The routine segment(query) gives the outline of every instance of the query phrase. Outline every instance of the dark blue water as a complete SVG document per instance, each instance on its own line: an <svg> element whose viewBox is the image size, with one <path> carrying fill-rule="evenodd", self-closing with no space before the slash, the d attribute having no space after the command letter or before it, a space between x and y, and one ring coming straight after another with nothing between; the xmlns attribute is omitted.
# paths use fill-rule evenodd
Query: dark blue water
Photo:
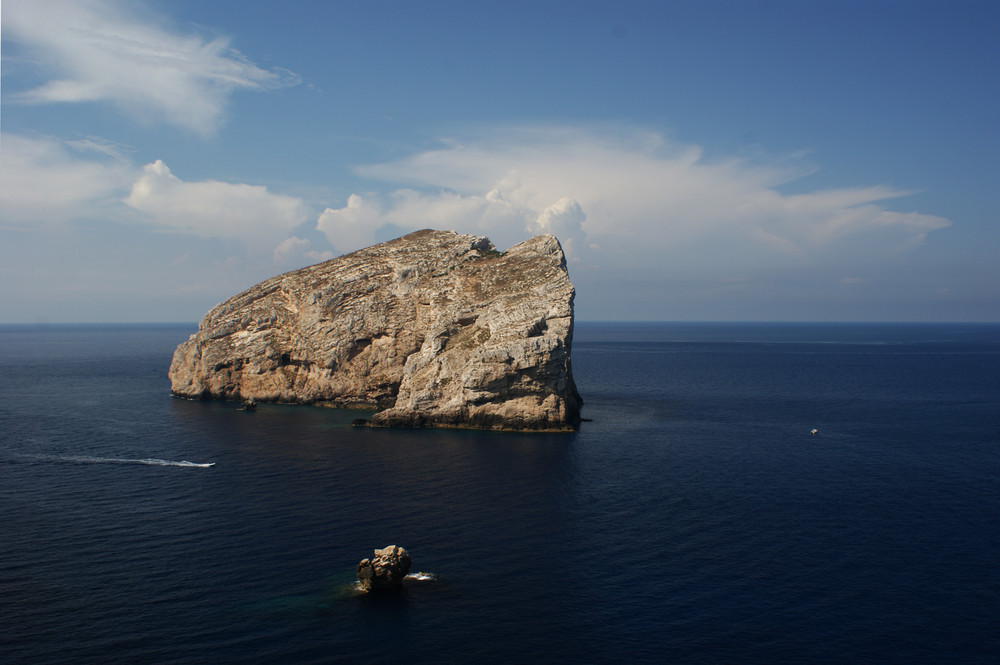
<svg viewBox="0 0 1000 665"><path fill-rule="evenodd" d="M165 372L174 346L194 330L191 326L0 327L0 659L5 663L514 663L992 663L1000 659L1000 325L581 324L572 356L588 422L574 435L534 435L352 429L356 412L268 405L246 414L231 404L171 399ZM403 544L429 580L412 582L398 596L366 597L353 594L354 567L373 547Z"/></svg>

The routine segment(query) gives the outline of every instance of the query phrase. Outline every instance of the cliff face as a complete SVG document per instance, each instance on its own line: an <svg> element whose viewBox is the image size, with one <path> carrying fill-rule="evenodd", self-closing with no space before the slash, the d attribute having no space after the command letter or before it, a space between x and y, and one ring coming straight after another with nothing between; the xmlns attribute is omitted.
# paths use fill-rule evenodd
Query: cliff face
<svg viewBox="0 0 1000 665"><path fill-rule="evenodd" d="M500 254L487 239L451 232L426 230L267 280L215 307L201 321L198 332L176 349L169 373L173 393L182 396L380 408L370 421L372 425L558 430L577 426L581 400L572 377L570 358L574 293L561 247L553 235L536 236Z"/></svg>

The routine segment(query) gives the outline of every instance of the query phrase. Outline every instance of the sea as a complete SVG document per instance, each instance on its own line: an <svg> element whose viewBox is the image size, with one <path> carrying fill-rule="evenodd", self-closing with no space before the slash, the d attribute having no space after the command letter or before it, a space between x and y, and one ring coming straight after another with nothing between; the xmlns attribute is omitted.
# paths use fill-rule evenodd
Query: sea
<svg viewBox="0 0 1000 665"><path fill-rule="evenodd" d="M1000 324L594 323L578 322L571 355L586 419L577 432L557 434L353 428L358 411L267 404L247 413L232 402L172 398L166 374L173 349L196 329L194 325L9 325L0 327L0 661L6 664L439 663L753 663L992 664L1000 658ZM400 591L365 595L356 590L357 561L390 544L406 547L414 563Z"/></svg>

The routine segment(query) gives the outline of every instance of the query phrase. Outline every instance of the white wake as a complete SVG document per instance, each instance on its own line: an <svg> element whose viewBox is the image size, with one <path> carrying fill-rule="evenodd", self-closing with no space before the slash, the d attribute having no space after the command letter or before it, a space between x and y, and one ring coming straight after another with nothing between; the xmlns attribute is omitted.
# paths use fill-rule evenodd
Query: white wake
<svg viewBox="0 0 1000 665"><path fill-rule="evenodd" d="M155 458L141 458L137 459L93 456L40 456L36 459L44 459L56 461L64 461L84 463L127 464L137 464L157 466L170 466L185 467L208 468L214 466L215 462L200 463L183 460L178 461Z"/></svg>

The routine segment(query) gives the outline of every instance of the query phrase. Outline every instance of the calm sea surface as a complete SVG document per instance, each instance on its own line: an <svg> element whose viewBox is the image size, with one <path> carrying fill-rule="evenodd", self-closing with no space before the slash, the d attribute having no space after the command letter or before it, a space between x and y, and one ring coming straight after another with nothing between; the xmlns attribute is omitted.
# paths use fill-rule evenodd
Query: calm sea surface
<svg viewBox="0 0 1000 665"><path fill-rule="evenodd" d="M577 433L560 435L352 429L357 412L269 404L245 414L232 403L184 401L170 397L166 372L172 352L194 326L0 326L0 659L5 663L991 663L1000 659L1000 325L585 324L579 323L572 355L588 419ZM421 576L396 595L364 597L353 592L354 565L374 548L391 544L407 547Z"/></svg>

